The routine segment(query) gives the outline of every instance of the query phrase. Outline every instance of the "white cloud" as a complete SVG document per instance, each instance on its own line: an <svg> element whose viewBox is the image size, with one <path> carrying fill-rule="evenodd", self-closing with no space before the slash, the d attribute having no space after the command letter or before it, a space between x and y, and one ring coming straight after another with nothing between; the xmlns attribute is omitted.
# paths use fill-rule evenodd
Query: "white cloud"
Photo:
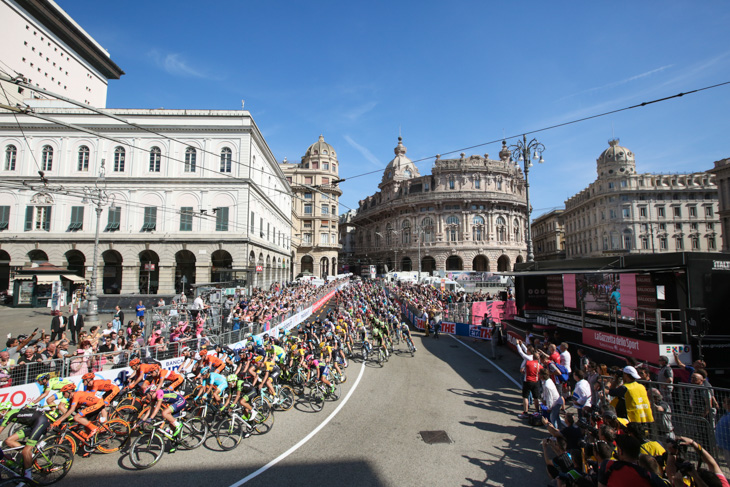
<svg viewBox="0 0 730 487"><path fill-rule="evenodd" d="M613 88L636 80L641 79L670 68L674 66L672 63L649 71L607 84L591 88L568 95L559 99L559 101L576 96L597 91Z"/></svg>
<svg viewBox="0 0 730 487"><path fill-rule="evenodd" d="M156 50L152 50L149 54L156 64L170 75L182 77L190 77L206 79L219 79L219 78L192 66L178 53L172 53L164 54Z"/></svg>
<svg viewBox="0 0 730 487"><path fill-rule="evenodd" d="M372 101L356 107L345 113L345 117L351 121L355 121L365 114L373 110L377 106L378 102Z"/></svg>
<svg viewBox="0 0 730 487"><path fill-rule="evenodd" d="M369 162L373 165L379 167L383 166L380 160L366 148L355 141L348 135L343 136L348 143L348 144L356 150Z"/></svg>

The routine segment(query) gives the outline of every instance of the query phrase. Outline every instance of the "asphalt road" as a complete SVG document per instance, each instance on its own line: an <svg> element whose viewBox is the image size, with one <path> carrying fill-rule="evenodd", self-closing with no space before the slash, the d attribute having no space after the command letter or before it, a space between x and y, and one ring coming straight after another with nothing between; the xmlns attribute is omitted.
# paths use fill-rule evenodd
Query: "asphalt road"
<svg viewBox="0 0 730 487"><path fill-rule="evenodd" d="M414 341L418 349L414 357L399 351L382 368L353 359L347 371L348 379L339 402L327 402L321 413L312 412L307 402L299 401L291 411L276 413L273 429L267 434L246 439L233 452L220 452L213 437L197 450L166 454L155 467L144 471L135 471L124 453L77 458L71 472L59 485L119 487L133 485L164 487L185 485L225 487L235 485L260 486L407 486L544 485L547 480L539 449L539 440L547 433L525 425L516 415L520 410L518 390L514 383L470 348L486 353L487 344L459 341L443 334L440 341L414 334ZM448 435L449 443L427 444L422 440L421 431L443 431ZM507 352L498 364L512 374L518 365L518 359ZM261 469L279 456L279 462ZM239 481L250 476L244 484Z"/></svg>

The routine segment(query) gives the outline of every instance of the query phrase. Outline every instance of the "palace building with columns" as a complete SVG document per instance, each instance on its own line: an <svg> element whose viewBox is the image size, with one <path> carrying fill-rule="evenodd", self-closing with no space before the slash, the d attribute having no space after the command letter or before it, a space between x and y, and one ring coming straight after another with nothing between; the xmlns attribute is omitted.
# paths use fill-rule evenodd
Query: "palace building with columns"
<svg viewBox="0 0 730 487"><path fill-rule="evenodd" d="M399 136L394 159L390 161L384 171L378 192L360 201L357 213L348 221L354 228L354 247L351 265L378 265L378 272L420 270L424 272L460 270L488 271L495 272L512 270L514 264L526 260L526 242L527 214L524 176L521 170L512 162L510 153L504 142L498 160L489 159L488 154L467 156L463 153L459 159L442 159L437 156L431 175L421 176L416 166L406 155L407 150Z"/></svg>

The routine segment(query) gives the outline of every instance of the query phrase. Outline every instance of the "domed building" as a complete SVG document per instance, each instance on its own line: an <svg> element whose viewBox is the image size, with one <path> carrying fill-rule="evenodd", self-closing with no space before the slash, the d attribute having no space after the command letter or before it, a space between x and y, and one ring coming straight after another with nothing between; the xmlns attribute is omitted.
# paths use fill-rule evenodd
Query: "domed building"
<svg viewBox="0 0 730 487"><path fill-rule="evenodd" d="M294 196L292 203L292 278L301 275L312 275L323 278L337 274L339 244L338 239L338 200L342 193L335 181L338 177L338 159L334 148L325 141L321 134L318 140L308 148L300 163L294 164L283 161L281 168L293 190Z"/></svg>
<svg viewBox="0 0 730 487"><path fill-rule="evenodd" d="M400 137L394 150L395 156L384 170L378 192L360 201L357 213L350 222L355 228L353 264L378 265L378 272L420 270L425 272L442 271L510 271L515 263L526 259L526 245L525 236L527 221L524 177L521 170L513 164L504 142L499 160L489 159L488 154L467 156L463 154L457 159L436 159L432 174L422 176L413 162L406 156L407 150Z"/></svg>
<svg viewBox="0 0 730 487"><path fill-rule="evenodd" d="M563 217L565 228L566 255L567 259L631 253L653 253L695 251L717 251L719 234L718 191L714 175L703 172L687 174L637 174L634 152L620 145L618 139L613 139L597 159L597 179L584 190L567 200Z"/></svg>

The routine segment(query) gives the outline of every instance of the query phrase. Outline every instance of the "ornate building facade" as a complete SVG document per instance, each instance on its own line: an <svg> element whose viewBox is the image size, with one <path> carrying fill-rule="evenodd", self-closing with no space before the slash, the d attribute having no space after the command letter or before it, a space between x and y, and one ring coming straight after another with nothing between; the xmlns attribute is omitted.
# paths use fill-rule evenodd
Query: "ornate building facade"
<svg viewBox="0 0 730 487"><path fill-rule="evenodd" d="M292 223L292 277L307 273L324 278L338 273L338 252L340 247L338 233L338 212L339 198L343 193L337 185L339 163L334 148L324 141L324 137L320 135L319 140L309 147L298 165L285 162L281 163L281 168L293 190L294 196L291 215Z"/></svg>
<svg viewBox="0 0 730 487"><path fill-rule="evenodd" d="M534 257L536 261L543 260L554 260L565 259L565 233L563 217L564 209L556 209L540 216L532 221L531 227L534 244Z"/></svg>
<svg viewBox="0 0 730 487"><path fill-rule="evenodd" d="M94 254L95 231L99 228L98 271L98 292L108 294L173 294L196 283L225 281L229 268L248 271L248 285L264 286L287 279L290 262L291 190L249 111L116 109L109 112L136 125L127 125L109 117L74 108L39 108L34 111L44 119L22 114L0 113L0 149L2 153L0 199L0 285L5 285L17 267L48 262L89 278ZM98 188L109 197L97 220L96 208L87 190Z"/></svg>
<svg viewBox="0 0 730 487"><path fill-rule="evenodd" d="M564 215L567 259L627 253L650 253L700 251L718 251L719 245L718 190L714 175L704 172L685 174L640 174L636 172L635 156L632 151L619 145L619 139L609 140L609 146L597 159L597 179L581 192L567 200Z"/></svg>
<svg viewBox="0 0 730 487"><path fill-rule="evenodd" d="M394 158L385 168L378 192L360 201L357 213L350 221L355 228L355 258L361 265L379 265L378 273L388 270L404 271L419 270L426 272L441 270L510 271L514 263L523 261L526 257L525 237L527 221L524 178L521 170L512 163L509 151L504 141L499 160L489 159L488 155L467 157L463 153L459 159L436 159L432 174L421 176L416 166L406 155L407 150L399 136Z"/></svg>
<svg viewBox="0 0 730 487"><path fill-rule="evenodd" d="M714 167L708 171L716 175L716 182L719 192L719 215L722 233L722 252L730 252L730 158L726 158L714 162Z"/></svg>

